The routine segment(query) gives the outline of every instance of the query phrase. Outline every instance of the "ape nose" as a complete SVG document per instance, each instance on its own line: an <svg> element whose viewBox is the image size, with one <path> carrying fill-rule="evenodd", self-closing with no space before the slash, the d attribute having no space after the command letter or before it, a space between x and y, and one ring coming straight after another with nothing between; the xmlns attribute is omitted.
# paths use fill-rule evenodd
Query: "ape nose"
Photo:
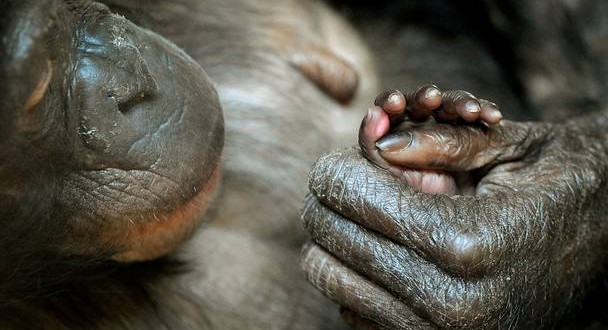
<svg viewBox="0 0 608 330"><path fill-rule="evenodd" d="M131 29L123 24L114 24L110 30L97 31L93 34L87 36L79 46L84 66L81 73L91 80L103 81L102 90L107 98L114 102L120 112L126 113L135 105L148 98L156 96L158 92L157 83L142 53L142 49L138 48L132 39ZM112 75L102 74L98 72L112 72Z"/></svg>
<svg viewBox="0 0 608 330"><path fill-rule="evenodd" d="M140 58L135 65L134 74L120 84L108 91L107 96L114 100L119 111L124 114L131 110L136 105L140 103L153 98L158 94L158 86L155 79L150 73L146 64L143 59Z"/></svg>

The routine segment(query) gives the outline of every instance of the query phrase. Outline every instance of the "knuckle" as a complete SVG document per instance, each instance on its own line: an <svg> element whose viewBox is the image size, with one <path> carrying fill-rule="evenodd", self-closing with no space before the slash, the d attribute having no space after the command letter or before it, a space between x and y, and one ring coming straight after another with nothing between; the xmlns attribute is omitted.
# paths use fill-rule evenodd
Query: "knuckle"
<svg viewBox="0 0 608 330"><path fill-rule="evenodd" d="M445 93L444 94L446 99L450 101L455 104L463 102L472 99L478 100L477 99L474 95L469 92L462 90L452 90Z"/></svg>
<svg viewBox="0 0 608 330"><path fill-rule="evenodd" d="M390 189L400 185L387 173L380 173L379 169L370 164L355 148L347 148L332 153L319 159L311 171L309 177L309 190L319 201L340 213L348 215L361 212L363 208L377 202L380 195L385 196Z"/></svg>
<svg viewBox="0 0 608 330"><path fill-rule="evenodd" d="M492 259L490 253L491 249L486 239L478 234L467 232L461 232L447 235L443 242L439 257L442 261L444 267L446 271L456 274L465 279L480 277L486 274L492 263Z"/></svg>
<svg viewBox="0 0 608 330"><path fill-rule="evenodd" d="M471 269L482 262L485 249L481 242L480 237L471 233L458 233L446 239L445 248L446 256L450 263L461 269L465 273L469 273Z"/></svg>
<svg viewBox="0 0 608 330"><path fill-rule="evenodd" d="M477 97L471 93L467 91L462 90L458 90L460 91L457 91L460 97L464 99L473 99L477 100Z"/></svg>
<svg viewBox="0 0 608 330"><path fill-rule="evenodd" d="M502 214L506 211L496 207L495 203L478 203L477 199L471 198L462 203L457 203L450 219L458 219L458 221L444 221L432 236L435 247L435 257L441 267L447 272L464 280L479 279L495 273L498 269L498 265L504 256L506 247L503 235L502 221Z"/></svg>
<svg viewBox="0 0 608 330"><path fill-rule="evenodd" d="M301 216L305 230L307 230L312 240L323 246L327 246L335 243L336 237L342 236L344 233L344 226L339 223L338 216L326 207L313 198L313 201L307 202Z"/></svg>
<svg viewBox="0 0 608 330"><path fill-rule="evenodd" d="M498 108L498 105L494 102L484 99L479 99L480 103L485 106L490 106Z"/></svg>

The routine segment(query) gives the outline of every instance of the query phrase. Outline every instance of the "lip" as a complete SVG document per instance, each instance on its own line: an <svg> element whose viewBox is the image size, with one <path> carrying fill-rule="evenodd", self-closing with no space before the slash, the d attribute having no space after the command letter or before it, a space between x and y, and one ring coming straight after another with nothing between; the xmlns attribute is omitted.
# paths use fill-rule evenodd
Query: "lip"
<svg viewBox="0 0 608 330"><path fill-rule="evenodd" d="M131 227L120 234L119 245L123 247L121 252L113 255L110 259L121 262L135 262L155 259L171 252L190 236L204 217L220 185L221 171L219 162L198 193L182 206L168 214L154 215L150 221Z"/></svg>

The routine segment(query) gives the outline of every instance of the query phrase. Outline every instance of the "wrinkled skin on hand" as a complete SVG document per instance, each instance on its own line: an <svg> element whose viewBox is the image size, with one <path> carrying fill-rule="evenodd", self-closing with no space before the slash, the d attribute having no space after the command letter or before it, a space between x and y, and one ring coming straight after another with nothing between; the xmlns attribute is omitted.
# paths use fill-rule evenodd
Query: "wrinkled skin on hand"
<svg viewBox="0 0 608 330"><path fill-rule="evenodd" d="M308 280L327 296L346 308L345 319L367 328L371 319L380 328L403 329L459 328L474 329L503 328L538 328L555 326L585 292L589 284L601 272L602 257L594 251L606 249L605 205L608 151L605 145L604 118L596 116L563 124L504 122L500 125L482 130L466 126L434 125L434 133L439 140L456 138L463 146L479 145L480 141L488 147L472 152L466 148L447 147L444 163L435 165L446 168L454 160L467 154L471 161L458 163L448 170L482 173L473 196L430 195L417 191L366 160L356 148L345 149L321 158L310 173L309 186L312 195L307 198L302 219L314 242L305 247L301 262Z"/></svg>

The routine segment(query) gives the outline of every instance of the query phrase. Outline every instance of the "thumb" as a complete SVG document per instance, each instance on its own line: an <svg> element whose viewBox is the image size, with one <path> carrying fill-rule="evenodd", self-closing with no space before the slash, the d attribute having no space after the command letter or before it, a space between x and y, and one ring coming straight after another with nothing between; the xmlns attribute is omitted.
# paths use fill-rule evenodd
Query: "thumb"
<svg viewBox="0 0 608 330"><path fill-rule="evenodd" d="M545 124L527 123L517 123L504 120L502 124L490 127L479 125L428 124L403 126L379 140L375 143L380 156L390 164L415 169L429 169L455 172L468 171L487 166L522 158L527 155L533 145L538 144L546 135Z"/></svg>

